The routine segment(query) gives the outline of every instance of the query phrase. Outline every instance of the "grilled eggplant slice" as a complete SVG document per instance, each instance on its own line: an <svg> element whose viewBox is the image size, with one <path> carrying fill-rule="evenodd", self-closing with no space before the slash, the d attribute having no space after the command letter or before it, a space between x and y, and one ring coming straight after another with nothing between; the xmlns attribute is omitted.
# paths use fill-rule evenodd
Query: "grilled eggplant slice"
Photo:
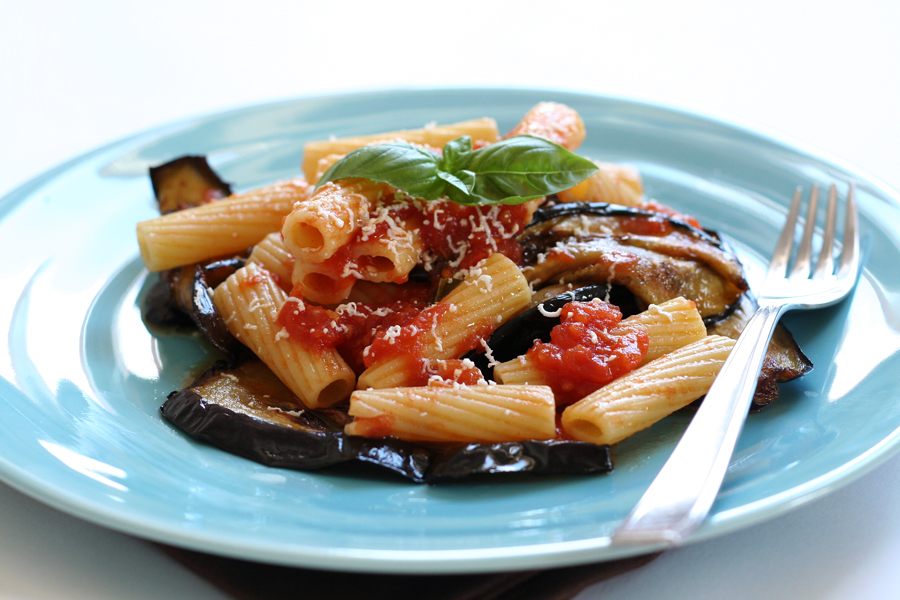
<svg viewBox="0 0 900 600"><path fill-rule="evenodd" d="M698 229L678 220L652 212L593 203L570 205L561 204L537 213L535 219L520 237L526 266L525 273L530 282L540 284L555 280L580 283L601 282L625 287L645 306L681 296L694 300L704 318L717 318L728 314L747 287L740 263L713 233ZM633 231L658 230L660 235L638 235Z"/></svg>
<svg viewBox="0 0 900 600"><path fill-rule="evenodd" d="M239 257L217 260L205 264L189 265L161 273L158 282L154 284L142 302L142 316L148 324L158 326L180 326L193 323L196 327L213 346L232 359L241 353L243 347L228 331L212 300L212 290L232 273L244 265L244 260Z"/></svg>
<svg viewBox="0 0 900 600"><path fill-rule="evenodd" d="M226 370L221 363L204 374L189 388L171 393L161 409L163 416L191 436L216 446L272 466L292 466L299 463L303 468L314 469L346 461L342 429L348 417L339 411L297 411L292 394L274 377L262 363L254 361Z"/></svg>
<svg viewBox="0 0 900 600"><path fill-rule="evenodd" d="M147 292L143 295L140 306L142 318L147 325L153 327L182 327L189 326L193 321L175 304L171 288L165 273L156 275L150 274L147 279L152 281Z"/></svg>
<svg viewBox="0 0 900 600"><path fill-rule="evenodd" d="M212 290L238 269L245 265L244 259L236 257L214 261L203 265L184 267L167 272L176 304L194 323L208 341L227 356L233 358L244 348L230 333L212 301Z"/></svg>
<svg viewBox="0 0 900 600"><path fill-rule="evenodd" d="M205 156L189 156L184 156L150 169L150 177L161 215L196 206L229 196L232 192L231 186L221 178L209 165Z"/></svg>
<svg viewBox="0 0 900 600"><path fill-rule="evenodd" d="M343 427L350 418L339 409L314 410L297 409L299 402L261 362L253 360L227 370L224 364L217 364L186 389L171 393L161 409L163 416L191 437L267 465L305 470L317 469L347 463L367 464L393 472L420 483L463 479L475 475L510 473L557 474L601 473L613 470L609 447L565 440L514 442L494 444L415 444L389 439L378 440L344 436Z"/></svg>
<svg viewBox="0 0 900 600"><path fill-rule="evenodd" d="M731 248L713 231L699 229L677 219L651 212L599 203L559 204L537 212L533 221L520 238L527 266L525 272L532 284L553 281L584 283L599 282L624 287L633 294L641 308L681 295L695 301L710 333L736 338L755 309L755 301L749 293L741 265ZM779 326L769 347L754 399L754 407L764 406L777 397L777 384L799 377L813 368L811 362L801 351L786 328ZM654 231L657 235L635 235L634 231Z"/></svg>
<svg viewBox="0 0 900 600"><path fill-rule="evenodd" d="M789 331L783 324L779 324L776 328L766 354L753 401L754 407L762 407L776 399L778 395L777 384L796 379L812 370L813 365L809 358L803 353ZM744 294L730 315L718 322L707 327L709 334L722 335L736 339L756 309L756 300L749 294Z"/></svg>
<svg viewBox="0 0 900 600"><path fill-rule="evenodd" d="M244 264L242 259L234 257L174 269L161 273L159 281L149 291L142 306L143 319L151 325L176 326L193 322L213 346L233 359L242 347L227 330L212 301L211 290ZM198 206L231 194L231 187L215 173L203 156L184 156L150 169L150 176L161 214Z"/></svg>

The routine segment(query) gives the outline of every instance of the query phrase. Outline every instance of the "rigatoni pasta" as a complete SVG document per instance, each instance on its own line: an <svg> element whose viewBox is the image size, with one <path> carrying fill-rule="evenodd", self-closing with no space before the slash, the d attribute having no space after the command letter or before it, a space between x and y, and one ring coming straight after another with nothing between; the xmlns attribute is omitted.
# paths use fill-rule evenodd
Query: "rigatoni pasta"
<svg viewBox="0 0 900 600"><path fill-rule="evenodd" d="M336 351L311 351L282 332L277 322L279 313L286 304L295 306L267 272L250 262L232 275L215 290L214 297L215 304L232 334L251 349L307 407L314 408L332 405L347 398L353 386L354 374Z"/></svg>
<svg viewBox="0 0 900 600"><path fill-rule="evenodd" d="M302 166L304 174L310 181L315 181L320 167L320 160L331 155L344 155L361 147L387 141L401 140L430 147L441 148L447 143L461 136L468 136L475 142L491 143L500 138L496 122L489 118L480 118L467 121L444 125L432 125L417 129L387 132L383 133L309 142L305 145Z"/></svg>
<svg viewBox="0 0 900 600"><path fill-rule="evenodd" d="M629 166L609 163L597 162L598 170L591 176L572 188L559 192L558 197L562 202L607 202L613 204L634 207L640 207L643 203L643 185L640 175L637 170Z"/></svg>
<svg viewBox="0 0 900 600"><path fill-rule="evenodd" d="M514 386L477 385L456 387L416 387L373 390L356 390L351 396L349 414L355 418L346 428L347 434L373 437L392 436L402 440L444 442L466 442L471 441L494 442L551 439L556 435L554 398L550 388L539 386Z"/></svg>
<svg viewBox="0 0 900 600"><path fill-rule="evenodd" d="M408 384L415 379L415 369L409 366L419 358L445 359L457 357L470 350L474 340L486 336L512 316L528 306L531 293L527 283L515 263L501 254L494 254L479 267L475 269L451 292L437 304L433 320L424 327L422 333L423 338L420 356L400 354L371 365L360 376L358 384L359 389L394 387Z"/></svg>
<svg viewBox="0 0 900 600"><path fill-rule="evenodd" d="M530 135L547 139L571 150L577 149L584 140L586 133L584 123L577 111L563 104L552 102L541 102L527 112L520 122L506 136Z"/></svg>
<svg viewBox="0 0 900 600"><path fill-rule="evenodd" d="M295 203L307 198L309 187L303 179L298 179L275 184L200 206L189 208L137 223L137 239L144 264L151 271L160 271L242 251L258 242L270 232L277 231Z"/></svg>
<svg viewBox="0 0 900 600"><path fill-rule="evenodd" d="M614 444L648 427L706 394L734 345L734 340L721 336L709 336L655 359L565 409L562 416L562 425L567 434L576 439L601 444Z"/></svg>
<svg viewBox="0 0 900 600"><path fill-rule="evenodd" d="M358 181L356 182L328 183L318 189L307 199L297 202L284 220L281 232L285 245L295 258L302 262L322 262L332 257L341 247L346 245L361 226L369 213L371 204L376 201L383 191L381 185Z"/></svg>
<svg viewBox="0 0 900 600"><path fill-rule="evenodd" d="M280 232L272 232L254 246L247 260L252 263L256 263L262 268L268 271L279 286L289 293L292 288L292 276L295 260L293 256L284 245Z"/></svg>

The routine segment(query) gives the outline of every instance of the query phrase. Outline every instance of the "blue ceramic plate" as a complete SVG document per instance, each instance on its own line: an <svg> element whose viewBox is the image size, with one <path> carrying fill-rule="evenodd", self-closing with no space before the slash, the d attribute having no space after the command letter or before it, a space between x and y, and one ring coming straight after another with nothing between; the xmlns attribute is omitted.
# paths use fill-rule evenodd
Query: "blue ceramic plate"
<svg viewBox="0 0 900 600"><path fill-rule="evenodd" d="M0 355L0 478L54 507L106 526L159 541L227 555L293 565L380 572L467 572L554 566L609 559L652 549L610 547L607 537L645 489L686 426L690 415L678 414L618 446L613 475L482 482L426 487L395 479L273 469L191 441L161 420L158 409L166 393L180 386L209 353L197 337L149 335L136 308L146 280L134 236L134 224L155 214L147 167L186 153L209 154L214 167L241 190L298 173L303 142L318 138L411 127L491 115L507 130L535 102L550 98L573 105L583 115L589 134L583 153L599 159L631 162L641 169L649 192L732 238L753 279L757 277L785 216L785 201L796 185L854 180L857 184L867 264L853 298L833 308L789 317L789 325L817 368L808 376L785 386L777 404L749 419L710 519L692 539L708 538L773 516L838 487L887 458L900 444L900 405L896 374L900 369L900 205L897 194L857 173L736 127L661 107L589 95L531 90L445 90L379 92L294 100L195 119L136 136L78 158L19 188L0 203L0 337L7 345Z"/></svg>

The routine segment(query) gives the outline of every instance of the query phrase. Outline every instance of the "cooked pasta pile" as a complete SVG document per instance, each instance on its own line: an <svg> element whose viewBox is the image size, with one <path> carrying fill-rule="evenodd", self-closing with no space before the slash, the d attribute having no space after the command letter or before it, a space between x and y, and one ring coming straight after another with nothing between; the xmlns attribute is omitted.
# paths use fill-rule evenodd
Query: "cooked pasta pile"
<svg viewBox="0 0 900 600"><path fill-rule="evenodd" d="M745 287L719 264L712 244L702 267L726 283L692 287L672 276L679 261L698 260L695 253L672 258L672 267L658 270L674 280L654 288L635 274L662 245L685 238L704 240L695 220L644 198L640 175L628 166L595 161L593 173L576 184L545 197L522 196L515 202L460 203L451 197L425 199L376 178L351 177L320 182L354 151L400 140L435 156L447 155L450 142L468 136L473 152L522 136L547 140L569 151L577 150L586 137L585 125L573 108L547 101L533 108L502 138L493 119L485 118L448 125L307 143L301 177L180 210L138 224L137 233L142 256L149 271L161 271L236 254L245 256L243 265L214 287L210 296L229 333L260 359L296 397L299 410L349 405L348 435L435 442L493 442L566 438L605 444L617 443L705 395L734 343L730 338L707 334L705 307L717 305L706 294L739 296ZM583 216L565 236L558 229L542 234L540 252L532 252L522 236L540 209L578 203L630 207L636 215L588 223ZM525 313L550 321L549 335L540 335L514 356L499 361L491 341L500 328L512 329ZM553 307L547 301L589 284L600 284L598 295ZM616 306L612 284L632 290L645 286L629 306ZM629 241L632 254L602 244L613 234ZM440 175L466 193L479 191L460 177Z"/></svg>

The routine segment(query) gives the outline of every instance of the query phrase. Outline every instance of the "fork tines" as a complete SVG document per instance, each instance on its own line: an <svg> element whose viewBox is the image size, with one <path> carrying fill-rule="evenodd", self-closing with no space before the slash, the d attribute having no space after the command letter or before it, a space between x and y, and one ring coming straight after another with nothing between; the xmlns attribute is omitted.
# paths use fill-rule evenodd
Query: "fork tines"
<svg viewBox="0 0 900 600"><path fill-rule="evenodd" d="M795 190L785 225L778 240L769 268L769 274L779 273L793 279L808 279L811 273L814 279L821 279L835 274L834 255L833 257L838 197L837 187L833 184L829 186L827 204L821 245L814 271L812 265L812 251L820 191L819 186L814 184L810 191L802 236L792 268L787 273L787 268L794 242L794 236L803 197L802 187L798 186ZM843 271L848 269L855 263L858 252L857 217L855 203L855 189L852 182L848 187L845 220L839 269Z"/></svg>

